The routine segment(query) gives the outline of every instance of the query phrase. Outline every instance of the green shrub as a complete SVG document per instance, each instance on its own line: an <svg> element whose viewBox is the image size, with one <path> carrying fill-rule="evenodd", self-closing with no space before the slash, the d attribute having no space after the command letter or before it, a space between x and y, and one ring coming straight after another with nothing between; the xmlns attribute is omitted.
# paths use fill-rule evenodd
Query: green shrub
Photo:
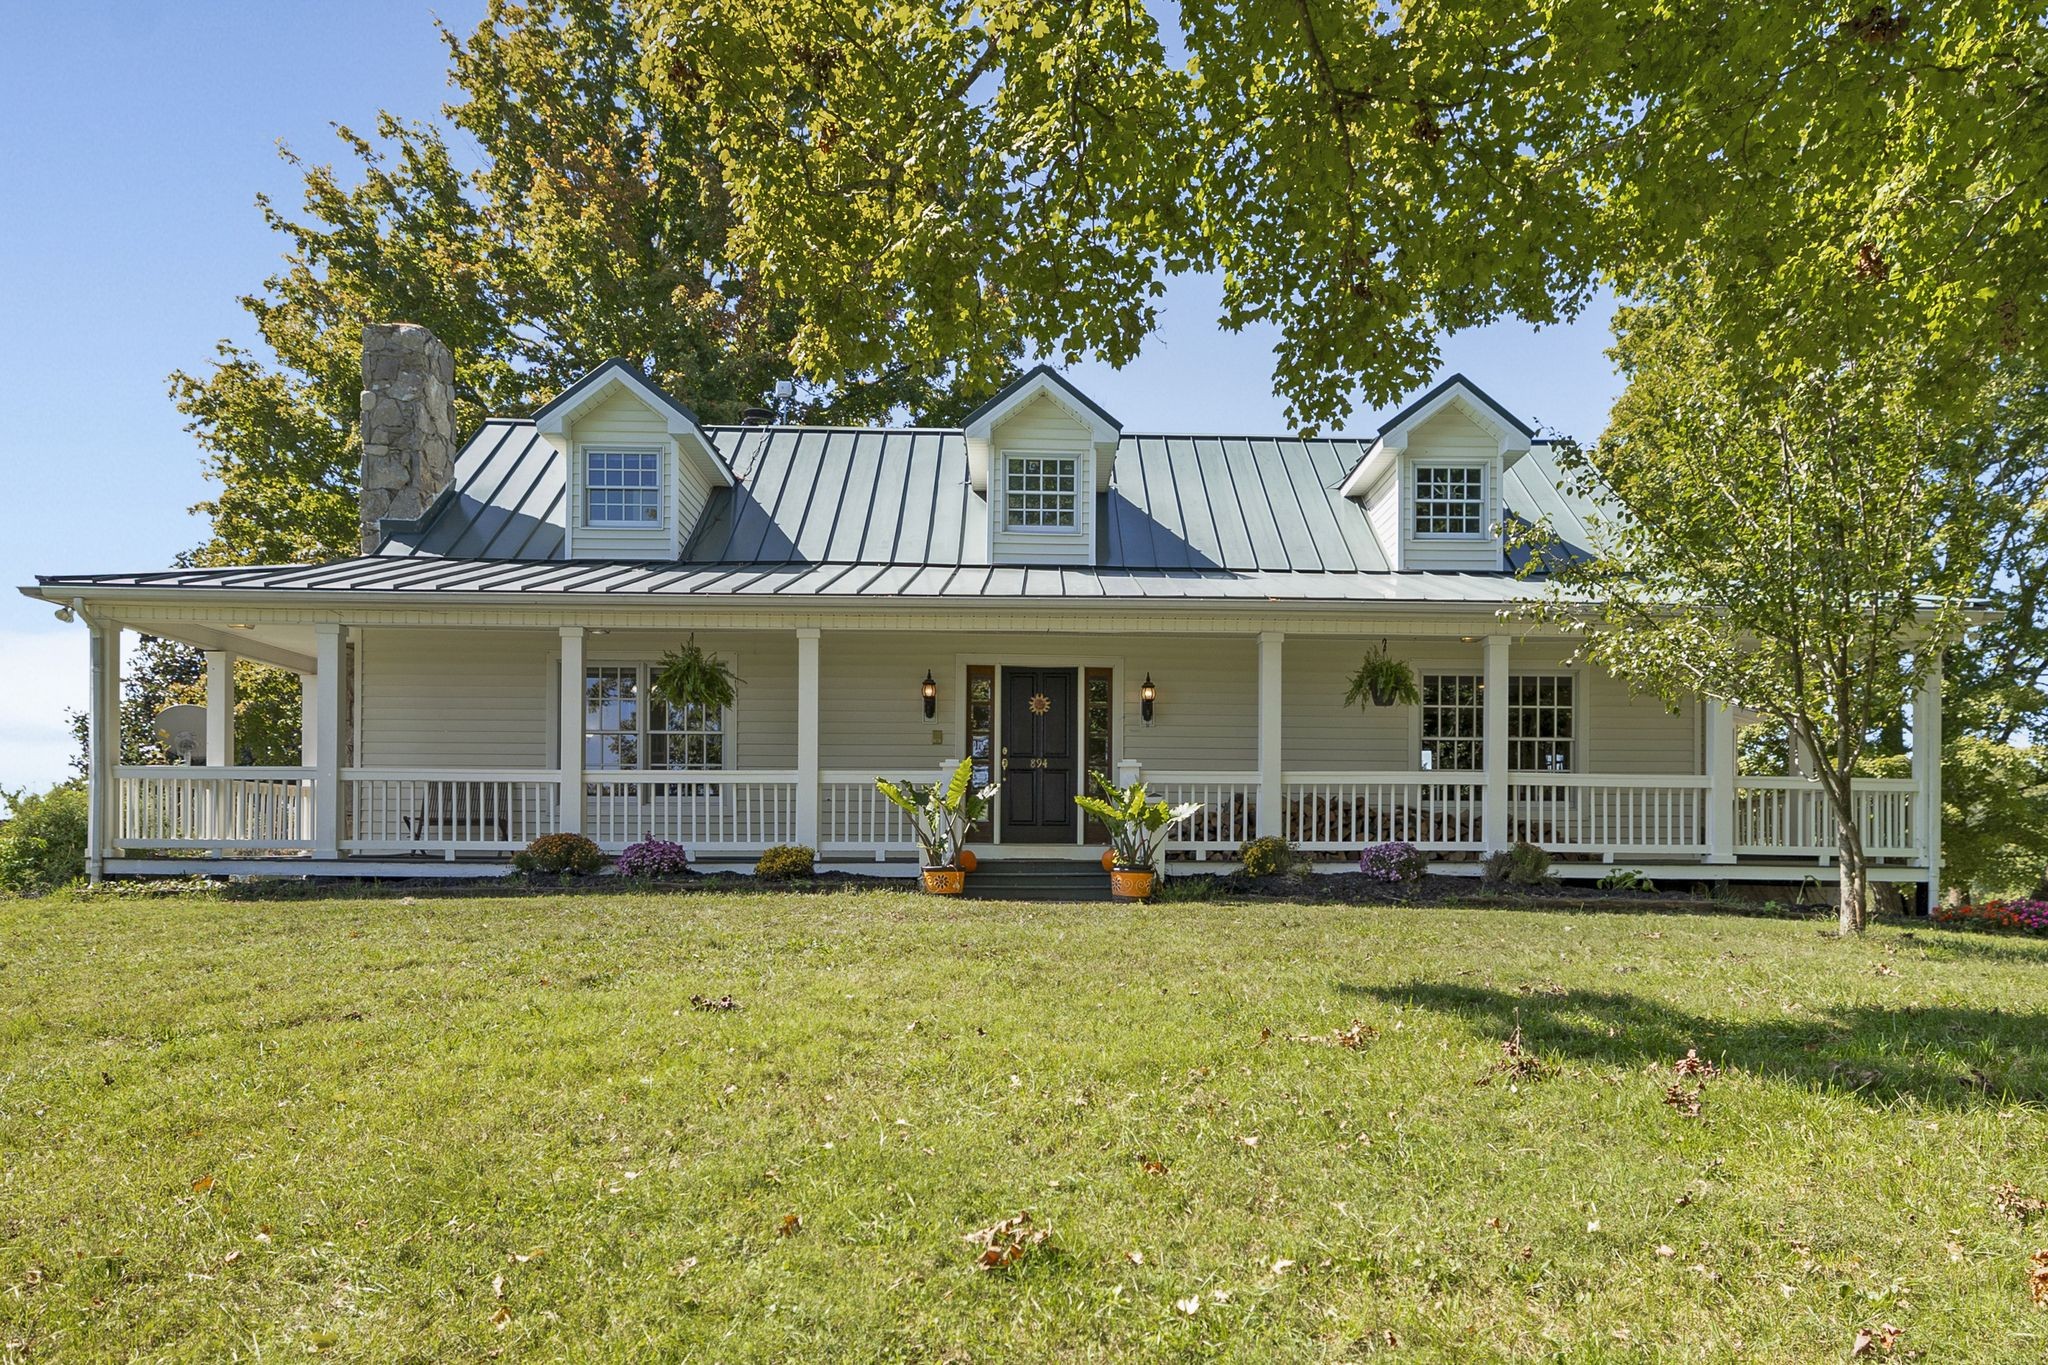
<svg viewBox="0 0 2048 1365"><path fill-rule="evenodd" d="M1616 869L1601 878L1597 884L1600 889L1652 892L1657 890L1655 882L1638 869Z"/></svg>
<svg viewBox="0 0 2048 1365"><path fill-rule="evenodd" d="M767 848L757 861L755 870L757 877L774 880L783 880L812 877L815 869L815 853L810 847L798 845L778 845Z"/></svg>
<svg viewBox="0 0 2048 1365"><path fill-rule="evenodd" d="M1531 887L1549 884L1550 855L1538 846L1524 841L1518 841L1508 849L1494 854L1487 858L1484 865L1484 881L1494 886Z"/></svg>
<svg viewBox="0 0 2048 1365"><path fill-rule="evenodd" d="M1246 876L1257 877L1281 875L1292 870L1295 860L1294 850L1286 839L1276 836L1268 836L1250 840L1241 845L1237 855Z"/></svg>
<svg viewBox="0 0 2048 1365"><path fill-rule="evenodd" d="M0 792L13 814L0 825L0 892L24 895L41 894L67 885L85 876L89 800L83 783L69 783L35 796L24 792Z"/></svg>
<svg viewBox="0 0 2048 1365"><path fill-rule="evenodd" d="M593 874L602 868L607 860L594 842L579 834L559 833L537 837L522 851L512 856L512 865L517 872L529 875L546 875L553 874L586 875Z"/></svg>
<svg viewBox="0 0 2048 1365"><path fill-rule="evenodd" d="M196 876L124 878L110 879L80 890L82 895L95 900L149 900L196 899L207 900L224 898L227 883Z"/></svg>

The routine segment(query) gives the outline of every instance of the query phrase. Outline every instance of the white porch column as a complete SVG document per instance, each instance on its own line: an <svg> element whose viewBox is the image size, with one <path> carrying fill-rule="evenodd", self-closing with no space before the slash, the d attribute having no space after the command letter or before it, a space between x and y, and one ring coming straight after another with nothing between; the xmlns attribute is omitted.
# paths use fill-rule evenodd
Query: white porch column
<svg viewBox="0 0 2048 1365"><path fill-rule="evenodd" d="M1736 797L1737 748L1733 709L1723 701L1705 697L1705 742L1704 763L1707 785L1704 829L1706 844L1705 862L1711 864L1735 863L1734 809Z"/></svg>
<svg viewBox="0 0 2048 1365"><path fill-rule="evenodd" d="M206 693L205 753L207 766L233 767L236 760L234 720L235 705L234 656L225 651L207 649L204 653Z"/></svg>
<svg viewBox="0 0 2048 1365"><path fill-rule="evenodd" d="M118 626L89 621L88 772L88 819L87 870L88 880L97 884L104 876L104 859L112 851L118 811L114 770L119 761L120 665Z"/></svg>
<svg viewBox="0 0 2048 1365"><path fill-rule="evenodd" d="M582 834L584 809L585 631L580 625L559 627L560 645L558 728L558 798L557 831Z"/></svg>
<svg viewBox="0 0 2048 1365"><path fill-rule="evenodd" d="M796 843L817 849L819 832L820 786L820 631L816 626L796 630L797 650L797 769L795 803Z"/></svg>
<svg viewBox="0 0 2048 1365"><path fill-rule="evenodd" d="M316 674L299 674L301 694L301 729L300 766L313 767L317 765L319 720L319 712Z"/></svg>
<svg viewBox="0 0 2048 1365"><path fill-rule="evenodd" d="M1927 871L1928 909L1931 914L1941 895L1941 869L1942 783L1941 760L1943 722L1941 689L1944 672L1939 654L1915 697L1912 718L1912 770L1917 786L1918 832Z"/></svg>
<svg viewBox="0 0 2048 1365"><path fill-rule="evenodd" d="M1492 635L1485 638L1483 671L1484 791L1483 818L1484 841L1489 851L1504 850L1513 842L1509 835L1509 784L1507 724L1511 639L1504 635Z"/></svg>
<svg viewBox="0 0 2048 1365"><path fill-rule="evenodd" d="M1286 828L1283 765L1283 678L1284 632L1268 631L1258 636L1257 717L1257 758L1259 782L1259 797L1256 812L1256 832L1260 837L1283 836Z"/></svg>
<svg viewBox="0 0 2048 1365"><path fill-rule="evenodd" d="M319 858L338 859L342 820L341 762L344 683L343 626L331 623L315 624L315 656L316 726L314 774L314 855Z"/></svg>

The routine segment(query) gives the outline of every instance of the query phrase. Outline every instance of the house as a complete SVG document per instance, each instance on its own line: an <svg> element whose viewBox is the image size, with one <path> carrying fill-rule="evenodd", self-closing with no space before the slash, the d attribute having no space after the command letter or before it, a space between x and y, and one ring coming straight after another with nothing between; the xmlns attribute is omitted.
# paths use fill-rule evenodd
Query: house
<svg viewBox="0 0 2048 1365"><path fill-rule="evenodd" d="M1101 846L1071 800L1089 772L1112 773L1203 809L1174 839L1172 856L1227 861L1244 838L1275 833L1339 866L1369 843L1412 841L1455 872L1519 838L1550 849L1566 875L1597 876L1618 864L1677 879L1795 879L1826 868L1834 841L1823 794L1806 776L1738 771L1735 714L1708 701L1671 708L1571 659L1572 641L1511 611L1542 587L1512 573L1501 524L1542 519L1583 541L1586 509L1562 491L1550 446L1474 384L1456 376L1415 400L1370 439L1135 434L1051 368L1020 375L956 430L707 425L622 360L601 365L531 415L491 419L456 448L449 352L423 328L395 324L365 329L362 554L330 564L43 576L24 592L69 610L91 626L93 875L176 869L487 873L540 833L580 830L612 851L650 835L682 843L697 860L741 859L780 841L816 846L824 862L909 871L915 847L875 777L930 779L967 755L1003 789L975 848L983 858L1085 857ZM205 765L123 766L107 739L119 692L121 630L171 637L208 651ZM1914 778L1860 783L1860 816L1877 880L1924 884L1936 878L1938 690L1931 684L1916 707ZM304 753L298 767L235 765L230 662L239 656L297 671L304 679ZM729 711L673 710L649 696L650 665L688 637L725 658L743 682ZM1381 641L1419 675L1420 705L1346 709L1346 676Z"/></svg>

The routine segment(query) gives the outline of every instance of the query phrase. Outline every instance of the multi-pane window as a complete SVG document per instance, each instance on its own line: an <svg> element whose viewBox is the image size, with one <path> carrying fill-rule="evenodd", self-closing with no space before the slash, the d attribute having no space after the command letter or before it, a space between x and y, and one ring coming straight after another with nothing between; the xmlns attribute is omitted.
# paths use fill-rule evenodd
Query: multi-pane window
<svg viewBox="0 0 2048 1365"><path fill-rule="evenodd" d="M1571 772L1574 767L1574 687L1571 675L1517 675L1510 678L1507 711L1508 765L1511 770L1537 772Z"/></svg>
<svg viewBox="0 0 2048 1365"><path fill-rule="evenodd" d="M649 452L619 451L586 451L586 519L589 526L644 525L660 521L659 455Z"/></svg>
<svg viewBox="0 0 2048 1365"><path fill-rule="evenodd" d="M586 668L584 762L586 770L679 770L723 768L725 760L724 715L699 706L675 707L653 696L648 685L652 669L644 665L597 665Z"/></svg>
<svg viewBox="0 0 2048 1365"><path fill-rule="evenodd" d="M1508 768L1515 772L1573 772L1576 738L1573 677L1568 674L1510 675L1506 711ZM1426 771L1476 771L1484 768L1484 682L1479 674L1424 674L1420 680L1420 766Z"/></svg>
<svg viewBox="0 0 2048 1365"><path fill-rule="evenodd" d="M1077 525L1079 458L1073 456L1011 455L1006 461L1004 490L1006 526L1011 529L1073 529Z"/></svg>
<svg viewBox="0 0 2048 1365"><path fill-rule="evenodd" d="M1420 765L1424 771L1476 771L1484 767L1484 736L1483 677L1469 674L1423 674L1420 680Z"/></svg>
<svg viewBox="0 0 2048 1365"><path fill-rule="evenodd" d="M1485 532L1485 469L1477 465L1418 465L1414 471L1414 530L1417 535L1476 536Z"/></svg>

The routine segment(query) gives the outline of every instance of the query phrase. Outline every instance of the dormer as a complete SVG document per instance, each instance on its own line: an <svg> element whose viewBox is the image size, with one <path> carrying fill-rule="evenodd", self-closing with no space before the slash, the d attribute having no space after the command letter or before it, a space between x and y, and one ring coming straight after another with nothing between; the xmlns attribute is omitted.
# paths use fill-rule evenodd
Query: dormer
<svg viewBox="0 0 2048 1365"><path fill-rule="evenodd" d="M991 562L1090 565L1095 562L1097 495L1108 492L1122 425L1050 367L1041 365L1013 380L965 420L964 432L971 487L985 495L988 512Z"/></svg>
<svg viewBox="0 0 2048 1365"><path fill-rule="evenodd" d="M565 457L568 471L564 552L568 558L622 558L663 560L679 558L714 488L733 486L731 470L692 411L657 388L632 364L615 358L589 372L533 414L536 432Z"/></svg>
<svg viewBox="0 0 2048 1365"><path fill-rule="evenodd" d="M1454 375L1390 419L1340 489L1344 496L1360 500L1393 568L1399 571L1442 570L1500 571L1503 567L1504 473L1530 449L1534 431L1461 375Z"/></svg>

